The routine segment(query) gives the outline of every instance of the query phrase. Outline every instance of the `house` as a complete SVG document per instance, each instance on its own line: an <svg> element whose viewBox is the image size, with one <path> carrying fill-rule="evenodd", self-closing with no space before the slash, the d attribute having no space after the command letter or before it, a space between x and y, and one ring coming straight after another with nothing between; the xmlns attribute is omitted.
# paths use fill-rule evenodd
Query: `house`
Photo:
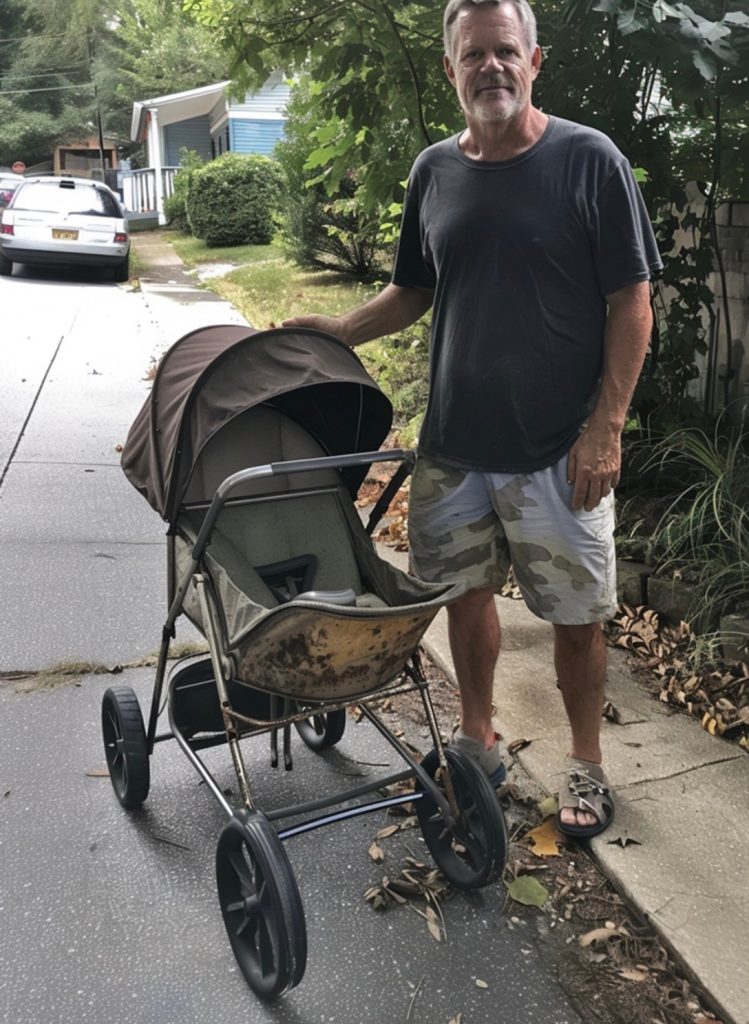
<svg viewBox="0 0 749 1024"><path fill-rule="evenodd" d="M160 224L165 223L163 203L172 192L174 175L179 168L179 151L183 148L195 151L208 161L230 151L270 155L275 144L282 136L290 87L281 72L275 72L257 92L249 93L240 101L230 99L228 93L230 82L226 81L195 89L134 102L131 129L132 141L146 142L148 161L147 168L124 172L121 180L124 203L129 213L157 216Z"/></svg>

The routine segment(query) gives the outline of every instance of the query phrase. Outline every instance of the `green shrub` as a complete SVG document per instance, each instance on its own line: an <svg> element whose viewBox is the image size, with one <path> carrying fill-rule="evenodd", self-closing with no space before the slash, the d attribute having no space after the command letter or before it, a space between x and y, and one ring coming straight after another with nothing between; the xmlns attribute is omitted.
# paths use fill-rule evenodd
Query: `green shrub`
<svg viewBox="0 0 749 1024"><path fill-rule="evenodd" d="M428 320L423 320L394 336L375 341L358 350L365 365L391 400L394 408L394 423L401 444L410 446L416 443L428 396L429 366L429 338L430 328Z"/></svg>
<svg viewBox="0 0 749 1024"><path fill-rule="evenodd" d="M725 417L718 421L712 436L697 428L683 428L661 437L651 437L642 442L644 454L639 463L642 480L653 482L627 501L621 509L619 530L627 530L620 549L633 542L640 544L639 555L659 573L696 584L696 599L689 613L690 624L697 633L720 614L745 609L749 598L749 437L731 426Z"/></svg>
<svg viewBox="0 0 749 1024"><path fill-rule="evenodd" d="M263 156L229 153L190 173L186 205L187 217L191 233L211 246L225 246L245 244L269 244L275 232L274 216L277 211L283 190L281 169L275 161Z"/></svg>
<svg viewBox="0 0 749 1024"><path fill-rule="evenodd" d="M380 238L381 210L377 207L365 211L355 173L351 172L338 182L334 193L330 194L319 168L312 169L307 166L311 150L315 148L314 134L319 125L319 113L307 81L295 83L288 109L283 138L275 147L274 154L285 174L286 191L281 212L281 243L286 257L303 269L318 269L349 273L359 280L368 281L386 277L392 255Z"/></svg>
<svg viewBox="0 0 749 1024"><path fill-rule="evenodd" d="M173 194L164 201L164 212L170 226L185 234L189 233L189 227L186 206L190 177L193 172L204 165L204 159L195 151L183 147L179 150L180 168L174 177Z"/></svg>

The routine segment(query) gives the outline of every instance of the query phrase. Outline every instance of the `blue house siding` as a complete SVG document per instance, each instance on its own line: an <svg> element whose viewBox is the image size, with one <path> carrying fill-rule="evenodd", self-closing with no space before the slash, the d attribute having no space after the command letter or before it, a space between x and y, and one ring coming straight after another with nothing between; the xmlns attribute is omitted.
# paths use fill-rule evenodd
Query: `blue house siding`
<svg viewBox="0 0 749 1024"><path fill-rule="evenodd" d="M276 143L283 137L284 124L282 120L258 119L238 119L230 116L230 144L233 151L241 153L252 153L270 156Z"/></svg>
<svg viewBox="0 0 749 1024"><path fill-rule="evenodd" d="M164 145L164 161L167 166L180 166L179 151L182 147L198 152L206 160L211 159L210 134L210 124L208 114L167 125L163 128Z"/></svg>

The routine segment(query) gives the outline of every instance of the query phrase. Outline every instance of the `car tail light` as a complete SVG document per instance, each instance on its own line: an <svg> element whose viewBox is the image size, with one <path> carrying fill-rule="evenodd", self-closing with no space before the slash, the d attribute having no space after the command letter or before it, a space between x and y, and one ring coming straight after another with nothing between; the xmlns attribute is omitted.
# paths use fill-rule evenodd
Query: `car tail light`
<svg viewBox="0 0 749 1024"><path fill-rule="evenodd" d="M12 224L2 224L0 227L0 233L6 235L14 235L14 229Z"/></svg>
<svg viewBox="0 0 749 1024"><path fill-rule="evenodd" d="M121 232L117 232L114 236L114 243L122 243L127 242L128 238L127 233Z"/></svg>

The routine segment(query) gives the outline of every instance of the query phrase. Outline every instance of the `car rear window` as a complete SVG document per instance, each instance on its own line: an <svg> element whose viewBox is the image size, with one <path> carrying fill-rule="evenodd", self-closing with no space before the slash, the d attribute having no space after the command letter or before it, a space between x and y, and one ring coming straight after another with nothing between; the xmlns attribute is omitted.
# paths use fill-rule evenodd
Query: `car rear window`
<svg viewBox="0 0 749 1024"><path fill-rule="evenodd" d="M120 212L113 197L103 190L94 187L64 184L53 181L28 184L18 191L12 209L36 212L48 212L66 214L80 214L92 216L121 217Z"/></svg>

